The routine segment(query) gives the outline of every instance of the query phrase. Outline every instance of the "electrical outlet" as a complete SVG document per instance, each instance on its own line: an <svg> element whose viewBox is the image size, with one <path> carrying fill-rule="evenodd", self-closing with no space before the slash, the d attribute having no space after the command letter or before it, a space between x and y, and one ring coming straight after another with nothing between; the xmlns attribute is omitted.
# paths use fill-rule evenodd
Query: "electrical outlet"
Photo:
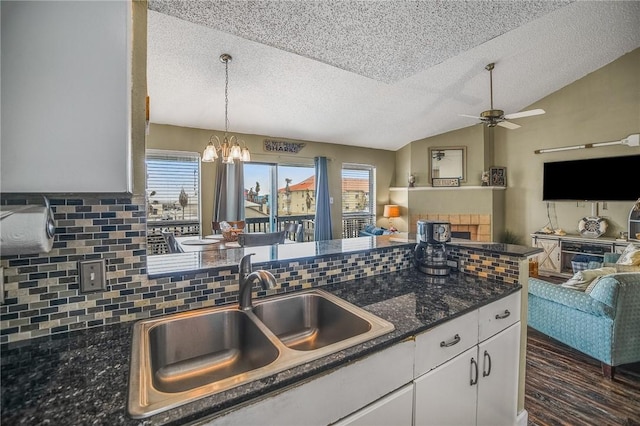
<svg viewBox="0 0 640 426"><path fill-rule="evenodd" d="M106 289L105 264L105 259L98 259L100 260L80 261L79 263L80 279L80 292L83 293L97 291Z"/></svg>

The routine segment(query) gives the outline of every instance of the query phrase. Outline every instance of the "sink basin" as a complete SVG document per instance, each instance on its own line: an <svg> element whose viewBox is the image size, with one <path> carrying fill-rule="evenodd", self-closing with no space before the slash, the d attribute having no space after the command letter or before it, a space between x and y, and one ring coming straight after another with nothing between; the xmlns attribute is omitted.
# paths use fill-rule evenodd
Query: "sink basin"
<svg viewBox="0 0 640 426"><path fill-rule="evenodd" d="M351 312L348 308L317 293L307 293L298 295L284 296L268 301L257 304L254 309L255 314L279 339L283 344L292 349L304 351L314 350L364 334L372 329L372 324L366 319Z"/></svg>
<svg viewBox="0 0 640 426"><path fill-rule="evenodd" d="M128 411L133 418L142 418L254 381L367 341L392 331L394 325L327 292L315 289L287 295L281 295L255 301L253 311L241 311L237 305L203 309L175 314L164 317L139 321L134 325L130 370Z"/></svg>
<svg viewBox="0 0 640 426"><path fill-rule="evenodd" d="M273 362L279 356L279 350L260 330L256 323L250 320L244 312L236 310L225 310L205 315L189 315L172 321L164 322L150 328L148 335L150 366L154 389L168 393L181 392L257 369Z"/></svg>

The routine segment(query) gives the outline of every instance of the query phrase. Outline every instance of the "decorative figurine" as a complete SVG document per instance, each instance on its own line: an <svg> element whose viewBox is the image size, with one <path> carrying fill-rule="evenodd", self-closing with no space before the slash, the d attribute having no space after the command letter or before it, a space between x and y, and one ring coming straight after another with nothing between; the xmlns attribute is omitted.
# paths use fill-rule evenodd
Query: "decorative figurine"
<svg viewBox="0 0 640 426"><path fill-rule="evenodd" d="M416 179L414 175L412 174L411 174L408 179L409 187L414 187L415 185Z"/></svg>
<svg viewBox="0 0 640 426"><path fill-rule="evenodd" d="M489 172L487 171L483 171L482 174L481 178L482 184L481 186L489 186Z"/></svg>

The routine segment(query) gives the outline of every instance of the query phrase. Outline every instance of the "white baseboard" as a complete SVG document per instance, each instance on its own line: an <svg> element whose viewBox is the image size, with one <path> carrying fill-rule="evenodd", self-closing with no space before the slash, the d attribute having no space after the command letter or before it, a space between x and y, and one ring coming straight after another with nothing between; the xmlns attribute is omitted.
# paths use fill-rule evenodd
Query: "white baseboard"
<svg viewBox="0 0 640 426"><path fill-rule="evenodd" d="M527 426L528 424L528 412L524 408L518 415L516 421L516 426Z"/></svg>

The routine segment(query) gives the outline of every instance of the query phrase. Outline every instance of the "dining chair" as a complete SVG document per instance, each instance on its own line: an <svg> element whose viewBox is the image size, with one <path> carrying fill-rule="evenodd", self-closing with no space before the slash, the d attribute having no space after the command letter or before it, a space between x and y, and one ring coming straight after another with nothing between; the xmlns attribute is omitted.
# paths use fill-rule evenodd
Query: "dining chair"
<svg viewBox="0 0 640 426"><path fill-rule="evenodd" d="M266 245L280 244L284 243L286 235L286 231L279 231L281 232L265 233L244 233L238 234L238 242L241 247L263 246Z"/></svg>
<svg viewBox="0 0 640 426"><path fill-rule="evenodd" d="M296 241L297 242L302 241L302 232L303 226L301 223L291 222L284 222L282 231L285 231L286 238L292 241Z"/></svg>
<svg viewBox="0 0 640 426"><path fill-rule="evenodd" d="M163 236L168 249L168 253L183 253L184 251L179 244L175 238L175 234L173 232L163 231L161 232Z"/></svg>

